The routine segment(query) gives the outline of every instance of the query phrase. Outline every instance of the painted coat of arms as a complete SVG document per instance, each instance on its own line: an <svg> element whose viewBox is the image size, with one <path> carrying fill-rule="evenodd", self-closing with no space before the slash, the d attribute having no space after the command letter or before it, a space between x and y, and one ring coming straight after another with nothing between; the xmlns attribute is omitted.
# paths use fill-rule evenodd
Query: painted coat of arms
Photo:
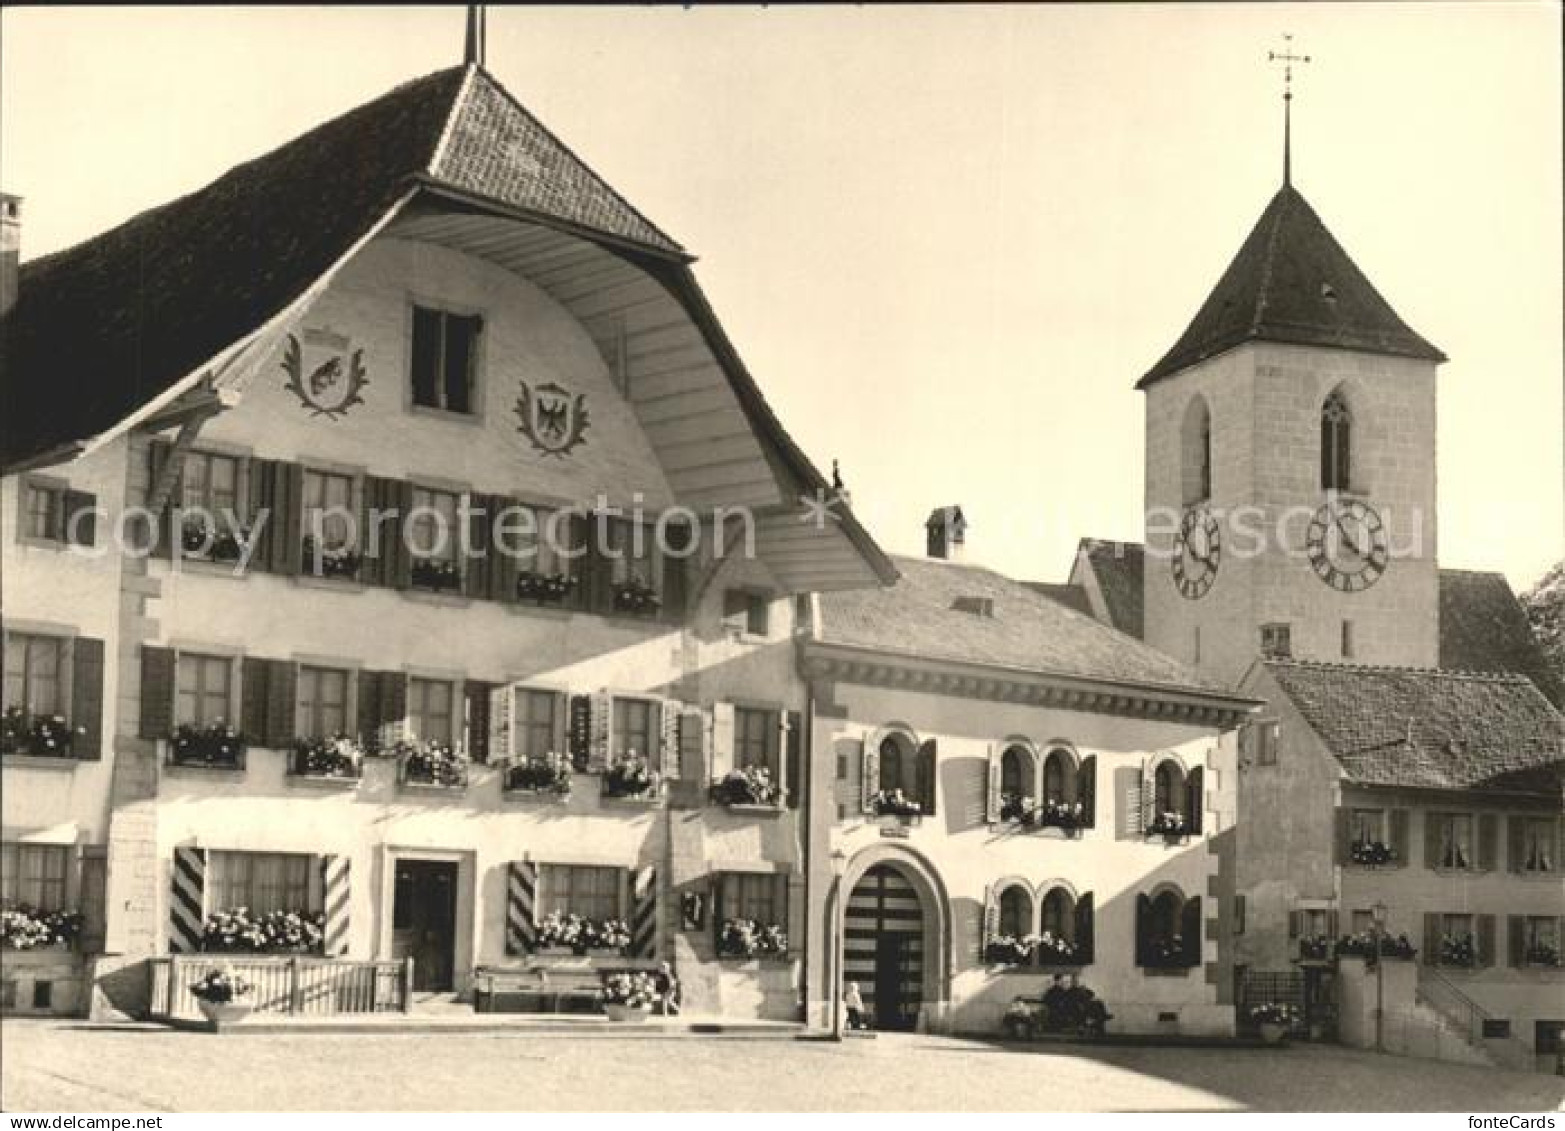
<svg viewBox="0 0 1565 1131"><path fill-rule="evenodd" d="M552 381L533 387L523 380L515 410L520 420L519 429L539 450L548 455L563 456L583 441L583 435L589 423L585 394L574 394Z"/></svg>
<svg viewBox="0 0 1565 1131"><path fill-rule="evenodd" d="M355 405L363 403L362 390L369 383L364 368L361 349L352 350L348 337L326 330L305 329L301 337L289 334L283 351L282 366L288 375L286 386L313 415L334 419L344 415Z"/></svg>

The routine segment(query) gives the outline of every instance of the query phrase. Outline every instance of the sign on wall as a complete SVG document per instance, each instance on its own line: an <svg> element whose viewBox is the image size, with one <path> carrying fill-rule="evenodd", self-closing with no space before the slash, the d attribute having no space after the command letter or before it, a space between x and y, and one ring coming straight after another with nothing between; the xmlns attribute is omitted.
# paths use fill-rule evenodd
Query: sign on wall
<svg viewBox="0 0 1565 1131"><path fill-rule="evenodd" d="M515 410L519 418L519 429L543 454L563 456L583 441L583 435L589 423L585 394L572 395L568 390L554 382L547 382L534 388L522 380Z"/></svg>
<svg viewBox="0 0 1565 1131"><path fill-rule="evenodd" d="M362 349L352 350L350 338L327 330L305 329L301 337L289 334L283 351L282 366L289 377L285 387L296 395L313 416L325 416L331 420L344 415L352 406L363 403L362 390L369 383L363 364Z"/></svg>

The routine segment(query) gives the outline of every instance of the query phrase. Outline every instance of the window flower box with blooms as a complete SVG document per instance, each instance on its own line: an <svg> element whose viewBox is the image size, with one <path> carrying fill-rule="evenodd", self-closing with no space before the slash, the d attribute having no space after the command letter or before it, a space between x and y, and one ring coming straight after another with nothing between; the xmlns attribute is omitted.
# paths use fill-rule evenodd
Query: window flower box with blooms
<svg viewBox="0 0 1565 1131"><path fill-rule="evenodd" d="M415 742L402 741L395 744L393 754L400 759L403 784L454 790L465 789L468 783L469 760L464 751L447 743L436 740L424 740Z"/></svg>
<svg viewBox="0 0 1565 1131"><path fill-rule="evenodd" d="M1332 940L1322 934L1318 936L1304 936L1299 938L1298 942L1299 958L1304 961L1325 961L1331 958L1333 950Z"/></svg>
<svg viewBox="0 0 1565 1131"><path fill-rule="evenodd" d="M531 600L541 604L559 604L566 600L577 587L577 578L564 574L544 574L529 571L519 574L516 581L516 595L519 600Z"/></svg>
<svg viewBox="0 0 1565 1131"><path fill-rule="evenodd" d="M1376 938L1371 931L1344 936L1337 941L1335 949L1338 958L1349 957L1363 958L1372 965L1376 955ZM1397 936L1384 935L1380 938L1379 953L1383 957L1400 960L1410 960L1416 956L1417 951L1405 933Z"/></svg>
<svg viewBox="0 0 1565 1131"><path fill-rule="evenodd" d="M1190 965L1186 958L1184 942L1182 935L1175 935L1169 938L1159 938L1151 940L1146 963L1147 968L1163 970L1188 969Z"/></svg>
<svg viewBox="0 0 1565 1131"><path fill-rule="evenodd" d="M238 562L242 557L250 539L249 531L242 528L235 530L217 527L201 514L186 515L182 522L180 536L182 556L217 563Z"/></svg>
<svg viewBox="0 0 1565 1131"><path fill-rule="evenodd" d="M1002 822L1030 826L1035 823L1035 799L1029 795L1008 791L1001 794L1001 803L998 816Z"/></svg>
<svg viewBox="0 0 1565 1131"><path fill-rule="evenodd" d="M872 809L877 816L894 816L904 818L916 818L922 815L921 805L906 796L902 789L895 788L890 790L882 790L875 794L871 801Z"/></svg>
<svg viewBox="0 0 1565 1131"><path fill-rule="evenodd" d="M570 759L551 751L538 757L522 756L513 760L506 766L503 787L506 792L541 795L546 794L561 798L569 797L572 787L572 768Z"/></svg>
<svg viewBox="0 0 1565 1131"><path fill-rule="evenodd" d="M741 767L728 772L712 789L713 798L720 804L728 806L780 808L784 802L784 791L780 785L773 781L769 771L764 767Z"/></svg>
<svg viewBox="0 0 1565 1131"><path fill-rule="evenodd" d="M1010 935L999 935L989 941L985 948L984 955L985 962L991 965L1015 967L1026 965L1029 961L1039 940L1038 936L1030 935L1020 938Z"/></svg>
<svg viewBox="0 0 1565 1131"><path fill-rule="evenodd" d="M69 758L73 756L73 744L76 734L85 734L85 728L72 728L63 716L56 714L31 715L18 705L6 709L0 720L0 756L13 754L49 758Z"/></svg>
<svg viewBox="0 0 1565 1131"><path fill-rule="evenodd" d="M592 951L620 954L630 945L631 938L628 926L622 919L593 920L576 914L552 912L539 923L536 944L539 951L569 952L576 955L585 955Z"/></svg>
<svg viewBox="0 0 1565 1131"><path fill-rule="evenodd" d="M1173 811L1157 813L1147 828L1147 834L1153 836L1163 836L1171 839L1183 836L1188 832L1188 825L1183 814Z"/></svg>
<svg viewBox="0 0 1565 1131"><path fill-rule="evenodd" d="M1478 957L1476 942L1471 934L1444 934L1440 940L1439 959L1440 965L1461 968L1472 968L1477 965Z"/></svg>
<svg viewBox="0 0 1565 1131"><path fill-rule="evenodd" d="M207 725L179 724L170 739L170 762L177 766L235 770L243 769L247 745L246 740L239 732L221 719Z"/></svg>
<svg viewBox="0 0 1565 1131"><path fill-rule="evenodd" d="M1046 930L1041 935L1028 937L1034 940L1034 952L1038 957L1038 961L1044 966L1074 966L1080 964L1080 953L1078 947L1071 941Z"/></svg>
<svg viewBox="0 0 1565 1131"><path fill-rule="evenodd" d="M619 1020L643 1019L663 1003L663 997L652 974L646 971L604 971L599 997L611 1018Z"/></svg>
<svg viewBox="0 0 1565 1131"><path fill-rule="evenodd" d="M1562 966L1561 951L1557 946L1548 943L1538 942L1528 947L1525 952L1525 961L1527 965L1547 967L1558 967Z"/></svg>
<svg viewBox="0 0 1565 1131"><path fill-rule="evenodd" d="M661 602L655 590L637 576L633 575L628 579L613 586L613 606L615 611L637 615L654 615L661 607Z"/></svg>
<svg viewBox="0 0 1565 1131"><path fill-rule="evenodd" d="M360 778L365 753L357 737L339 733L328 737L299 738L295 740L289 772L298 777L352 782Z"/></svg>
<svg viewBox="0 0 1565 1131"><path fill-rule="evenodd" d="M627 755L612 763L602 776L602 788L605 796L617 799L648 799L654 795L658 784L657 775L651 771L645 759L639 757L632 751Z"/></svg>
<svg viewBox="0 0 1565 1131"><path fill-rule="evenodd" d="M1350 846L1350 857L1353 864L1364 867L1377 867L1389 865L1395 861L1395 854L1389 845L1377 840L1357 841Z"/></svg>
<svg viewBox="0 0 1565 1131"><path fill-rule="evenodd" d="M1035 814L1036 823L1041 826L1058 828L1067 831L1079 830L1085 822L1084 806L1079 802L1066 802L1047 799Z"/></svg>
<svg viewBox="0 0 1565 1131"><path fill-rule="evenodd" d="M280 910L254 915L246 907L217 911L207 918L202 929L201 949L206 952L225 953L286 953L297 954L320 953L324 938L325 913L294 910Z"/></svg>
<svg viewBox="0 0 1565 1131"><path fill-rule="evenodd" d="M458 589L461 583L461 573L456 563L442 559L427 557L415 557L411 563L410 574L412 583L415 587L436 592L442 592Z"/></svg>
<svg viewBox="0 0 1565 1131"><path fill-rule="evenodd" d="M0 908L0 948L15 950L32 950L56 946L73 946L81 933L83 918L79 911L41 911L24 903Z"/></svg>
<svg viewBox="0 0 1565 1131"><path fill-rule="evenodd" d="M762 924L756 920L747 918L729 918L724 921L717 940L718 957L744 959L786 957L788 952L788 939L784 928L777 924Z"/></svg>
<svg viewBox="0 0 1565 1131"><path fill-rule="evenodd" d="M306 574L332 579L350 580L356 578L362 563L362 557L358 551L349 546L321 547L318 552L313 536L305 536L302 543L301 562L302 571ZM317 569L317 553L319 560Z"/></svg>

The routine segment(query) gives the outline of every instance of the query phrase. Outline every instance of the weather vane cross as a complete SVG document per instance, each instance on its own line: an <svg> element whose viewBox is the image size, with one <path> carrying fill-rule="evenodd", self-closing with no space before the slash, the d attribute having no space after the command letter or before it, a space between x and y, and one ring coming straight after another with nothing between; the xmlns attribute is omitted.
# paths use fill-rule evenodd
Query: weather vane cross
<svg viewBox="0 0 1565 1131"><path fill-rule="evenodd" d="M1284 45L1281 51L1268 51L1268 62L1283 62L1285 84L1284 91L1285 121L1284 156L1284 185L1291 184L1291 84L1293 63L1311 63L1311 56L1305 55L1293 54L1292 34L1283 33Z"/></svg>

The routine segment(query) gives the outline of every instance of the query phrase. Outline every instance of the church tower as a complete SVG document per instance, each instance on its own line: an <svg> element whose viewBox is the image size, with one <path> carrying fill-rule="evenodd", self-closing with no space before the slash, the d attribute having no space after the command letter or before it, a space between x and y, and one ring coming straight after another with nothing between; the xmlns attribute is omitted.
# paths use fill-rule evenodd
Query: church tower
<svg viewBox="0 0 1565 1131"><path fill-rule="evenodd" d="M1446 355L1406 325L1354 263L1291 181L1285 162L1285 181L1182 336L1136 386L1146 394L1145 464L1146 556L1143 585L1146 642L1225 682L1235 683L1261 653L1378 665L1438 667L1438 587L1436 541L1436 369Z"/></svg>

